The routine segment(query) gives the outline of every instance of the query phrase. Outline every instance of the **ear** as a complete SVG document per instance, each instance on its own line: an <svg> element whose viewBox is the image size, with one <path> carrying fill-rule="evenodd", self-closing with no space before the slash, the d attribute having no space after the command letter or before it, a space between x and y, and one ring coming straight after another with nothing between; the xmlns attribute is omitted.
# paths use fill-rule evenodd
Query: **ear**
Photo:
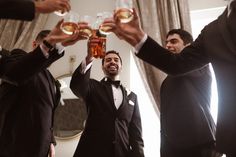
<svg viewBox="0 0 236 157"><path fill-rule="evenodd" d="M37 42L35 41L32 42L32 47L35 48L37 47Z"/></svg>

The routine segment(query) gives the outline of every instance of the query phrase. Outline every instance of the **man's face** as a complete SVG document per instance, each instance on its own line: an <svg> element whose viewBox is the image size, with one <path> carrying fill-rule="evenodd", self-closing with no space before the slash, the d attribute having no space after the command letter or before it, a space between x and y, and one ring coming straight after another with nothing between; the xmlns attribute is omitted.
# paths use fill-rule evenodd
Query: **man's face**
<svg viewBox="0 0 236 157"><path fill-rule="evenodd" d="M183 41L178 34L171 34L173 35L169 35L166 40L166 49L167 49L173 53L179 53L183 50L186 45L185 46Z"/></svg>
<svg viewBox="0 0 236 157"><path fill-rule="evenodd" d="M106 55L104 59L104 64L102 66L103 71L106 76L110 77L114 77L118 75L119 75L119 74L121 70L121 63L120 58L115 54L111 53L107 55Z"/></svg>

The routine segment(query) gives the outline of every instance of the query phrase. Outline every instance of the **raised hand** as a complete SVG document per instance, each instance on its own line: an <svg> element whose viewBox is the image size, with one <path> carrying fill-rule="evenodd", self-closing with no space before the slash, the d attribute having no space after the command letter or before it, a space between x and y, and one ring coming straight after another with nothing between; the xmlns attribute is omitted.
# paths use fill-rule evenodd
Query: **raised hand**
<svg viewBox="0 0 236 157"><path fill-rule="evenodd" d="M139 20L139 18L134 8L133 11L134 16L133 18L130 22L126 23L121 23L119 18L118 17L118 16L115 12L114 17L114 19L109 19L104 21L103 25L106 26L108 26L112 28L111 31L117 35L117 37L128 42L129 43L133 46L134 46L139 43L144 36L145 33L144 32L141 27Z"/></svg>

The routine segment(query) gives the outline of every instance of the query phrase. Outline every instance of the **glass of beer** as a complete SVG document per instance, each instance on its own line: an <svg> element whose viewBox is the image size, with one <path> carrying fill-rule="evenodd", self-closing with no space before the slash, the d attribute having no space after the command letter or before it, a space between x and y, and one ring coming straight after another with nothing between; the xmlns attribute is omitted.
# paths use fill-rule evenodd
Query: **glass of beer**
<svg viewBox="0 0 236 157"><path fill-rule="evenodd" d="M99 27L99 32L102 34L107 35L111 33L110 30L112 29L108 26L103 26L102 23L101 23ZM111 18L113 18L113 14L110 12L102 12L101 14L101 18L102 22L106 19Z"/></svg>
<svg viewBox="0 0 236 157"><path fill-rule="evenodd" d="M100 12L99 14L98 12L97 17L95 23L93 24L92 31L92 36L89 38L88 43L88 48L94 58L103 58L105 57L106 49L106 35L100 33L99 29L99 25L100 27L102 20ZM96 38L97 39L96 42L93 42L93 38Z"/></svg>
<svg viewBox="0 0 236 157"><path fill-rule="evenodd" d="M61 25L61 30L66 34L72 35L75 31L79 29L78 25L79 19L79 15L76 13L71 11L69 12L64 16L64 20L62 24Z"/></svg>
<svg viewBox="0 0 236 157"><path fill-rule="evenodd" d="M90 28L88 29L80 29L80 32L82 32L86 34L84 35L83 36L88 38L92 36L93 32L92 31L92 27L93 23L95 20L95 18L91 16L87 15L83 15L85 16L81 16L79 22L86 22Z"/></svg>
<svg viewBox="0 0 236 157"><path fill-rule="evenodd" d="M130 22L133 18L133 4L132 0L116 0L116 14L120 20L121 23L126 23Z"/></svg>

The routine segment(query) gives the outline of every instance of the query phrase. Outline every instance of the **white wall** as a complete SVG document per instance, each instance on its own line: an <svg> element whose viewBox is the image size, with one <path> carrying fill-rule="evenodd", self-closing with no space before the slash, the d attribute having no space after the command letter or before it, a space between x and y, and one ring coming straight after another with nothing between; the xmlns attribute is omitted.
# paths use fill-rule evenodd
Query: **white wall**
<svg viewBox="0 0 236 157"><path fill-rule="evenodd" d="M188 0L189 2L190 11L191 10L195 10L206 9L220 7L225 6L227 4L228 0Z"/></svg>

